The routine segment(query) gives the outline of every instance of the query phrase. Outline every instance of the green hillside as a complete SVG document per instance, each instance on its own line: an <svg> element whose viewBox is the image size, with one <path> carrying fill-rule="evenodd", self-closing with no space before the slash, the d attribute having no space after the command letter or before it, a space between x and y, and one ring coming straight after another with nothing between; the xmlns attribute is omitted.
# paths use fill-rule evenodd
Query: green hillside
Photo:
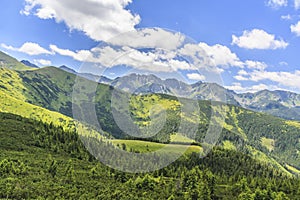
<svg viewBox="0 0 300 200"><path fill-rule="evenodd" d="M14 58L0 51L0 67L4 67L10 69L23 71L21 70L32 70L33 68L27 66L20 62Z"/></svg>
<svg viewBox="0 0 300 200"><path fill-rule="evenodd" d="M53 125L11 114L0 112L0 198L7 199L248 199L292 199L296 199L300 193L300 180L288 178L277 170L261 163L244 154L235 151L216 148L203 159L199 158L199 153L192 153L182 157L167 167L150 173L139 174L125 173L111 169L96 161L85 149L76 132L65 131L63 127ZM148 142L149 148L153 147Z"/></svg>
<svg viewBox="0 0 300 200"><path fill-rule="evenodd" d="M1 91L0 92L0 112L7 113L15 114L27 118L40 121L44 123L62 127L64 130L71 131L75 131L75 129L80 130L81 136L89 136L93 138L97 138L98 139L103 138L104 135L106 138L110 138L109 134L101 131L101 135L94 128L89 126L89 125L78 122L73 119L62 114L57 112L47 110L47 109L27 103L17 99Z"/></svg>
<svg viewBox="0 0 300 200"><path fill-rule="evenodd" d="M279 168L283 166L290 166L299 168L300 164L300 159L299 155L300 149L299 141L300 127L295 126L289 122L266 114L252 112L235 106L220 104L219 108L221 113L225 114L225 123L217 119L217 123L222 123L224 128L219 139L218 144L223 146L223 141L229 141L240 151L253 154L246 146L250 146L265 155L263 160ZM20 72L7 69L0 69L0 90L20 100L54 111L59 112L67 116L72 117L72 94L76 76L59 69L52 67L49 67L32 71ZM212 107L210 102L206 101L199 101L200 112L195 117L182 116L180 110L182 105L176 98L166 95L150 94L148 95L134 95L130 97L129 107L131 113L126 117L131 117L136 125L144 128L151 125L150 111L158 115L165 110L167 116L165 125L162 128L155 136L146 138L149 141L167 143L172 141L172 137L177 133L181 118L186 124L193 126L199 126L195 137L191 135L187 128L185 133L178 133L185 138L190 138L196 143L202 143L208 129ZM113 137L121 139L146 139L137 137L130 137L120 130L113 117L111 103L112 93L119 95L119 98L129 98L126 93L119 91L114 91L111 87L98 83L95 95L90 94L89 88L81 88L81 95L75 106L84 113L85 106L89 106L90 99L95 98L95 108L99 123L104 131L110 133ZM95 83L82 78L77 78L79 82L84 83L83 85L92 87ZM273 142L272 149L263 142L267 140ZM117 111L120 113L125 113L121 104ZM8 112L16 113L16 108L12 107ZM91 123L87 119L84 123ZM1 111L6 111L4 107ZM22 116L29 117L21 113ZM94 123L89 125L96 126ZM161 105L156 108L155 105Z"/></svg>

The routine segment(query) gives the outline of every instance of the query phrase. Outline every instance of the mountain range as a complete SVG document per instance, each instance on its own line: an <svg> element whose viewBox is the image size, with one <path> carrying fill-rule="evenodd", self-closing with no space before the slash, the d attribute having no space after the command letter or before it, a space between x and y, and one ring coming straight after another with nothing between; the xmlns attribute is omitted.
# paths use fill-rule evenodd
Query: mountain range
<svg viewBox="0 0 300 200"><path fill-rule="evenodd" d="M264 90L253 93L237 93L232 90L229 90L215 83L199 82L192 84L188 84L173 78L164 80L152 74L148 75L132 74L114 79L110 79L104 76L95 75L90 73L79 73L65 65L58 67L65 71L92 81L96 81L100 83L107 84L127 92L138 94L156 93L172 95L178 97L182 97L203 100L215 100L217 95L221 101L255 111L268 113L269 114L286 119L293 120L300 120L300 95L292 92L276 90L274 91ZM28 61L23 60L20 62L14 58L0 51L0 65L9 68L22 71L37 68L39 67Z"/></svg>
<svg viewBox="0 0 300 200"><path fill-rule="evenodd" d="M218 96L223 102L243 107L254 111L263 112L286 119L295 120L300 120L300 94L287 91L275 90L274 91L266 90L259 91L255 93L237 93L232 90L229 90L215 83L199 82L192 84L188 84L173 78L164 80L154 75L142 75L133 73L122 77L118 77L114 79L110 79L104 76L98 76L86 73L85 74L79 73L63 65L60 69L100 83L108 84L124 91L137 94L149 94L156 93L172 95L178 97L182 97L203 100L215 100Z"/></svg>

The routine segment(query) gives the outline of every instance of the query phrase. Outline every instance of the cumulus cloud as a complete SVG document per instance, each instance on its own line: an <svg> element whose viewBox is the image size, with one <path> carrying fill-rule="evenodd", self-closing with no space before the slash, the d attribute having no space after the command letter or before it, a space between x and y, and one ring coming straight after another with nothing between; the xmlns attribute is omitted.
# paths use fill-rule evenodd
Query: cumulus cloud
<svg viewBox="0 0 300 200"><path fill-rule="evenodd" d="M81 50L74 52L68 49L64 49L60 48L55 45L51 44L50 47L50 49L54 52L64 56L68 56L73 58L74 59L78 61L84 62L87 59L92 56L91 52L88 50Z"/></svg>
<svg viewBox="0 0 300 200"><path fill-rule="evenodd" d="M211 59L210 60L206 51L197 44L187 43L181 48L176 51L181 55L183 55L189 57L195 64L196 65L200 67L205 68L206 66L210 66L214 65L214 64Z"/></svg>
<svg viewBox="0 0 300 200"><path fill-rule="evenodd" d="M57 1L51 0L25 0L25 6L21 13L27 15L33 14L42 19L55 19L57 23L64 22L71 30L74 29L84 32L89 37L97 41L105 41L121 33L135 30L135 26L141 21L139 15L134 14L126 8L133 0L84 0L75 2L71 0L61 0Z"/></svg>
<svg viewBox="0 0 300 200"><path fill-rule="evenodd" d="M253 85L248 87L243 87L241 83L234 82L231 86L226 86L224 87L230 90L234 90L235 92L242 93L250 92L253 93L266 89L268 89L268 86L264 84Z"/></svg>
<svg viewBox="0 0 300 200"><path fill-rule="evenodd" d="M300 7L300 0L294 0L294 5L295 9L299 9Z"/></svg>
<svg viewBox="0 0 300 200"><path fill-rule="evenodd" d="M263 71L264 72L259 71L255 71L250 74L250 80L258 82L259 81L265 80L269 80L280 84L281 85L299 89L300 87L299 81L296 80L300 80L300 71L298 70L297 70L293 72L282 72L284 71L279 72L275 72Z"/></svg>
<svg viewBox="0 0 300 200"><path fill-rule="evenodd" d="M300 70L297 70L293 72L281 71L276 71L274 72L262 70L254 70L246 73L241 71L235 76L233 77L237 80L242 81L251 81L256 82L267 81L271 81L279 85L287 87L296 89L300 89L300 85L298 80L300 80Z"/></svg>
<svg viewBox="0 0 300 200"><path fill-rule="evenodd" d="M175 33L158 28L147 28L138 30L119 36L114 40L103 43L99 46L89 50L82 50L72 51L68 49L64 49L60 48L55 45L50 45L50 49L54 52L61 55L71 57L76 60L84 62L96 63L103 67L112 67L120 65L125 65L140 69L146 69L154 71L162 71L166 72L170 71L187 70L204 70L216 73L220 73L223 72L224 68L233 67L243 67L244 63L240 60L236 54L231 51L228 47L218 44L210 46L202 42L198 44L194 43L189 43L184 36L179 33Z"/></svg>
<svg viewBox="0 0 300 200"><path fill-rule="evenodd" d="M1 43L1 47L6 49L9 50L16 51L28 54L28 55L32 55L49 54L53 54L52 52L40 46L39 44L30 42L26 42L20 47L15 47Z"/></svg>
<svg viewBox="0 0 300 200"><path fill-rule="evenodd" d="M251 49L274 49L272 50L279 49L283 49L287 47L288 43L281 39L275 39L275 35L270 34L262 30L256 29L252 29L254 30L248 31L249 30L244 31L242 36L239 37L234 35L232 37L232 45L236 45L242 48Z"/></svg>
<svg viewBox="0 0 300 200"><path fill-rule="evenodd" d="M225 68L232 67L243 67L243 64L235 53L232 52L228 47L218 44L211 46L205 43L201 42L198 44L192 44L190 43L186 44L181 48L178 51L179 54L186 56L191 60L193 61L194 65L196 65L198 69L204 69L208 71L213 72L218 74L223 72Z"/></svg>
<svg viewBox="0 0 300 200"><path fill-rule="evenodd" d="M205 43L201 42L197 44L187 42L185 37L178 33L171 32L157 28L148 28L146 29L137 30L121 36L110 42L106 42L99 46L89 50L82 50L72 51L68 49L59 48L55 45L50 45L51 51L64 56L68 56L78 61L85 62L96 63L103 67L113 67L119 65L125 65L140 69L146 69L154 71L161 71L165 72L183 70L203 70L217 74L222 73L226 68L233 67L259 69L263 69L267 66L262 63L253 61L242 62L237 55L231 51L228 47L218 44L211 46Z"/></svg>
<svg viewBox="0 0 300 200"><path fill-rule="evenodd" d="M252 69L263 70L267 68L267 64L266 64L263 62L258 61L246 60L245 62L245 66L250 69Z"/></svg>
<svg viewBox="0 0 300 200"><path fill-rule="evenodd" d="M193 80L199 81L203 81L207 78L205 76L198 73L189 73L191 74L187 74L188 79Z"/></svg>
<svg viewBox="0 0 300 200"><path fill-rule="evenodd" d="M267 89L270 90L282 90L282 89L274 85L270 85L262 84L252 85L247 87L242 85L241 83L235 82L230 86L226 86L224 87L230 90L233 90L238 93L245 93L249 92L250 93L254 93L263 90Z"/></svg>
<svg viewBox="0 0 300 200"><path fill-rule="evenodd" d="M248 75L248 72L244 70L239 70L238 73L238 75Z"/></svg>
<svg viewBox="0 0 300 200"><path fill-rule="evenodd" d="M38 65L47 66L53 65L52 64L52 62L50 60L40 59L34 59L34 63Z"/></svg>
<svg viewBox="0 0 300 200"><path fill-rule="evenodd" d="M296 36L300 36L300 21L298 21L298 23L294 25L291 25L290 28L292 33L296 34Z"/></svg>
<svg viewBox="0 0 300 200"><path fill-rule="evenodd" d="M283 20L291 20L292 18L293 17L289 14L287 15L282 15L281 18Z"/></svg>
<svg viewBox="0 0 300 200"><path fill-rule="evenodd" d="M279 62L279 65L284 66L288 66L290 64L286 63L288 62L283 61Z"/></svg>
<svg viewBox="0 0 300 200"><path fill-rule="evenodd" d="M244 81L248 80L248 78L242 75L238 75L234 76L235 79L239 81Z"/></svg>
<svg viewBox="0 0 300 200"><path fill-rule="evenodd" d="M267 64L257 61L247 61L244 63L248 63L248 67L244 69L239 70L235 76L232 76L238 81L248 81L260 83L260 82L269 81L273 82L275 86L276 85L282 86L286 88L295 89L300 89L300 85L298 80L300 80L300 70L290 71L268 71L267 68ZM283 63L281 64L285 65L288 63ZM270 86L269 89L271 89Z"/></svg>
<svg viewBox="0 0 300 200"><path fill-rule="evenodd" d="M268 0L267 5L274 8L284 7L288 5L288 0Z"/></svg>
<svg viewBox="0 0 300 200"><path fill-rule="evenodd" d="M241 67L242 66L242 62L239 59L235 53L231 52L231 51L228 47L218 44L212 46L206 45L208 44L201 42L203 43L199 43L200 48L202 48L205 52L212 60L216 67L217 66L223 66L227 67L232 66L237 66Z"/></svg>
<svg viewBox="0 0 300 200"><path fill-rule="evenodd" d="M184 60L180 60L176 59L176 54L169 53L162 50L144 51L128 47L114 48L111 46L97 47L90 50L86 50L72 51L68 49L62 49L54 45L50 45L50 48L55 52L61 55L71 57L76 60L84 62L96 63L103 67L107 67L109 68L120 65L126 65L137 69L144 70L160 72L168 72L182 70L196 70L197 68L193 65Z"/></svg>
<svg viewBox="0 0 300 200"><path fill-rule="evenodd" d="M129 32L116 37L111 40L107 41L108 42L113 45L124 46L128 46L134 48L161 48L171 50L173 50L177 48L182 45L185 39L185 36L177 32L177 33L170 32L160 28L145 28L147 29L142 29Z"/></svg>

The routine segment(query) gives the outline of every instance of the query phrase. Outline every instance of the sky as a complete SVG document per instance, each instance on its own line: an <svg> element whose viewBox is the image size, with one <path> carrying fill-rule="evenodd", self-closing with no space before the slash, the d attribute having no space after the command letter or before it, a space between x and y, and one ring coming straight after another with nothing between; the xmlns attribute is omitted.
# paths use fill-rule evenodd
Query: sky
<svg viewBox="0 0 300 200"><path fill-rule="evenodd" d="M300 0L184 0L45 0L2 0L0 18L0 50L20 60L27 60L41 67L46 66L58 66L65 65L78 71L95 73L113 78L134 72L155 74L163 78L172 77L179 77L190 84L199 81L216 82L239 93L244 92L254 92L265 89L274 90L287 90L300 93Z"/></svg>

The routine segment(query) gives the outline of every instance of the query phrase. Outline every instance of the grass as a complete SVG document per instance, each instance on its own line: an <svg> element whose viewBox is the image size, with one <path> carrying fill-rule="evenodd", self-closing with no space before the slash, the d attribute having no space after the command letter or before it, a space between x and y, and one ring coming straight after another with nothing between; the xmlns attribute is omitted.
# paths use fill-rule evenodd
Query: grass
<svg viewBox="0 0 300 200"><path fill-rule="evenodd" d="M290 126L293 126L297 128L300 128L300 122L296 121L285 121L286 124Z"/></svg>
<svg viewBox="0 0 300 200"><path fill-rule="evenodd" d="M13 96L18 99L24 101L26 100L26 98L23 93L26 89L23 84L22 81L22 80L17 72L6 68L1 68L0 66L0 82L1 88L0 86L0 91L3 91L12 96Z"/></svg>
<svg viewBox="0 0 300 200"><path fill-rule="evenodd" d="M290 171L298 175L300 175L300 170L299 170L292 166L287 164L285 164L285 167Z"/></svg>
<svg viewBox="0 0 300 200"><path fill-rule="evenodd" d="M196 142L196 141L185 136L181 134L177 133L170 136L170 141L174 143L185 143L190 144Z"/></svg>
<svg viewBox="0 0 300 200"><path fill-rule="evenodd" d="M22 100L17 99L1 91L0 92L0 111L3 112L10 113L22 116L23 117L42 121L49 124L52 123L57 125L60 126L66 127L69 123L73 123L74 121L73 119L65 116L59 113L51 111L22 101Z"/></svg>
<svg viewBox="0 0 300 200"><path fill-rule="evenodd" d="M85 136L89 136L100 139L101 137L99 133L83 124L75 121L71 118L57 112L52 111L24 102L13 97L1 91L0 92L0 112L9 113L21 116L25 118L32 119L43 122L48 124L52 123L54 125L63 127L66 130L73 130L76 128L79 134Z"/></svg>
<svg viewBox="0 0 300 200"><path fill-rule="evenodd" d="M237 127L237 131L240 133L243 138L243 139L247 140L247 136L245 132L244 132L242 128L239 127L238 122L237 115L238 115L235 110L235 107L232 107L230 114L236 127Z"/></svg>
<svg viewBox="0 0 300 200"><path fill-rule="evenodd" d="M111 140L111 141L114 145L122 147L122 144L125 144L128 151L130 150L137 151L142 153L151 152L162 150L162 152L167 153L183 154L182 153L190 154L193 152L199 153L202 152L202 148L200 146L192 145L188 145L170 144L166 144L150 142L135 140Z"/></svg>
<svg viewBox="0 0 300 200"><path fill-rule="evenodd" d="M235 146L231 141L227 140L223 141L223 148L229 150L237 150Z"/></svg>
<svg viewBox="0 0 300 200"><path fill-rule="evenodd" d="M180 104L178 101L169 99L165 99L161 98L161 96L153 94L149 94L151 95L139 95L133 96L130 100L130 105L132 114L133 115L135 119L140 119L135 121L138 125L145 126L149 125L151 120L150 115L151 113L154 117L158 115L162 112L167 110L178 111L180 108Z"/></svg>
<svg viewBox="0 0 300 200"><path fill-rule="evenodd" d="M275 141L274 139L270 139L265 137L263 137L262 136L261 141L262 146L266 147L270 152L274 150L275 146Z"/></svg>
<svg viewBox="0 0 300 200"><path fill-rule="evenodd" d="M30 70L34 68L32 68L27 66L20 62L14 58L0 51L0 67L3 67L15 70L23 71L24 70Z"/></svg>

